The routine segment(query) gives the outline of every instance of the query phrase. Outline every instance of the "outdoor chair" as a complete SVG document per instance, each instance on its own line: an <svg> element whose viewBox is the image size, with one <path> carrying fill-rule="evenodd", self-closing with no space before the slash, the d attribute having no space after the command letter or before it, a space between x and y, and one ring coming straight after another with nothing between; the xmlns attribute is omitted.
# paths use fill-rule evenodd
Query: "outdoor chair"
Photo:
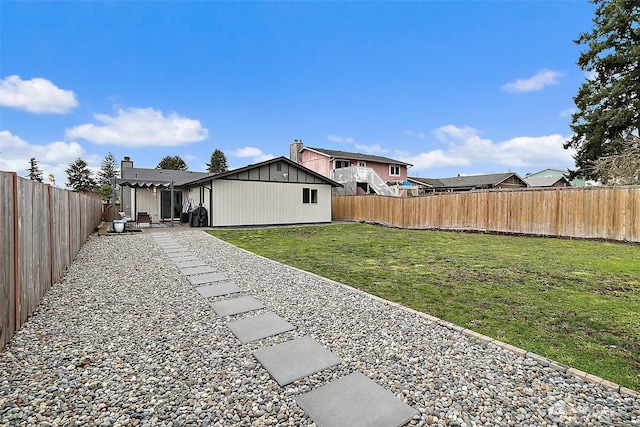
<svg viewBox="0 0 640 427"><path fill-rule="evenodd" d="M136 221L138 228L141 222L142 223L148 223L150 228L152 223L152 219L150 215L146 212L138 212L137 215Z"/></svg>

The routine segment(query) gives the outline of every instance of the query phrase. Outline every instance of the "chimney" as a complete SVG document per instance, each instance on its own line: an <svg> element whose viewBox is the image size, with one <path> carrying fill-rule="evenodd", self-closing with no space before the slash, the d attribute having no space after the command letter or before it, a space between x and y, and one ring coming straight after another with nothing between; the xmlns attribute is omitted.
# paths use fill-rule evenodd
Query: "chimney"
<svg viewBox="0 0 640 427"><path fill-rule="evenodd" d="M128 168L133 168L133 162L130 158L129 156L125 156L123 160L121 162L121 170L120 168L121 178L125 177L124 176L123 169Z"/></svg>
<svg viewBox="0 0 640 427"><path fill-rule="evenodd" d="M300 163L300 157L299 159L300 152L303 147L303 143L301 139L294 139L294 141L290 146L290 160L291 160L297 163Z"/></svg>

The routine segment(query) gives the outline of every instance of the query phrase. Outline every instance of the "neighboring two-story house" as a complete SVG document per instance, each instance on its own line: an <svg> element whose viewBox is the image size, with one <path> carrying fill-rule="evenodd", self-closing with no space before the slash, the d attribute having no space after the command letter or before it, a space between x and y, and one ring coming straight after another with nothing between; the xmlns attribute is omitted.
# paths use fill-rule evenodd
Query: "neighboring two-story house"
<svg viewBox="0 0 640 427"><path fill-rule="evenodd" d="M381 156L311 147L305 147L301 140L295 140L290 146L290 159L299 164L343 185L343 187L334 188L335 193L353 195L360 194L376 194L399 197L406 195L406 189L411 186L407 181L408 170L412 165L405 162Z"/></svg>

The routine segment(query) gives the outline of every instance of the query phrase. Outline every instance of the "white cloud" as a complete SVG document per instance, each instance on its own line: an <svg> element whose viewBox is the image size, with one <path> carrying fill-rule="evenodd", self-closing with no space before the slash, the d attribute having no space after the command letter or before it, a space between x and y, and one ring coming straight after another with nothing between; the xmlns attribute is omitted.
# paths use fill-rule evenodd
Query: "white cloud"
<svg viewBox="0 0 640 427"><path fill-rule="evenodd" d="M350 137L346 137L333 135L329 135L327 138L329 141L347 144L350 144L354 142L354 138Z"/></svg>
<svg viewBox="0 0 640 427"><path fill-rule="evenodd" d="M574 150L564 150L563 145L568 138L558 134L535 137L516 137L505 141L495 142L490 139L482 138L477 130L470 126L458 127L452 124L435 129L434 134L439 141L444 144L443 148L412 155L406 153L396 152L396 158L414 165L410 174L422 171L428 174L430 169L444 168L453 166L474 167L482 166L486 170L503 171L521 168L533 169L551 167L570 167L573 163Z"/></svg>
<svg viewBox="0 0 640 427"><path fill-rule="evenodd" d="M65 114L78 105L75 95L73 91L60 89L48 80L41 78L34 78L30 80L23 80L17 75L13 75L0 80L0 105L39 114L51 113L56 114Z"/></svg>
<svg viewBox="0 0 640 427"><path fill-rule="evenodd" d="M230 155L240 158L251 158L252 164L272 159L275 157L271 154L266 154L261 150L257 148L253 147L243 147L236 150L230 152Z"/></svg>
<svg viewBox="0 0 640 427"><path fill-rule="evenodd" d="M109 116L105 114L95 114L94 118L102 125L88 124L80 125L66 130L67 137L74 139L82 138L98 144L114 144L129 147L158 146L176 146L203 140L208 137L208 130L202 127L200 121L182 117L173 112L166 116L161 111L150 108L129 108L127 109L118 109L117 116Z"/></svg>
<svg viewBox="0 0 640 427"><path fill-rule="evenodd" d="M561 72L549 70L543 70L531 78L525 79L518 79L513 82L508 83L502 86L503 89L509 92L528 92L540 90L547 86L557 84L559 79L563 75Z"/></svg>
<svg viewBox="0 0 640 427"><path fill-rule="evenodd" d="M60 187L64 187L66 180L66 168L79 157L83 158L93 170L98 169L102 159L96 155L88 155L78 142L62 142L58 141L43 145L33 145L4 129L0 134L0 170L16 172L20 176L28 176L27 170L30 158L35 157L38 163L38 167L43 171L43 177L46 183L49 174L56 176L56 184Z"/></svg>
<svg viewBox="0 0 640 427"><path fill-rule="evenodd" d="M419 154L415 156L400 156L398 159L413 165L409 173L411 175L414 170L427 170L435 168L455 166L467 166L471 164L470 160L465 158L453 156L441 150L435 150L428 152Z"/></svg>

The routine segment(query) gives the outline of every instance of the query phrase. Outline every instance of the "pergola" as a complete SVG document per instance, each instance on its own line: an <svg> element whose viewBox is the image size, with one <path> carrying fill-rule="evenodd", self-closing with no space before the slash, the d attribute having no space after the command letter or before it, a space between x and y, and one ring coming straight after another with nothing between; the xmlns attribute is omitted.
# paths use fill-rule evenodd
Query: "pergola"
<svg viewBox="0 0 640 427"><path fill-rule="evenodd" d="M174 213L174 181L158 180L147 180L131 178L112 178L112 195L115 207L116 193L116 185L133 188L145 188L160 187L169 188L171 193L170 199L171 201L171 227L173 227ZM112 223L115 219L115 209L112 209Z"/></svg>

